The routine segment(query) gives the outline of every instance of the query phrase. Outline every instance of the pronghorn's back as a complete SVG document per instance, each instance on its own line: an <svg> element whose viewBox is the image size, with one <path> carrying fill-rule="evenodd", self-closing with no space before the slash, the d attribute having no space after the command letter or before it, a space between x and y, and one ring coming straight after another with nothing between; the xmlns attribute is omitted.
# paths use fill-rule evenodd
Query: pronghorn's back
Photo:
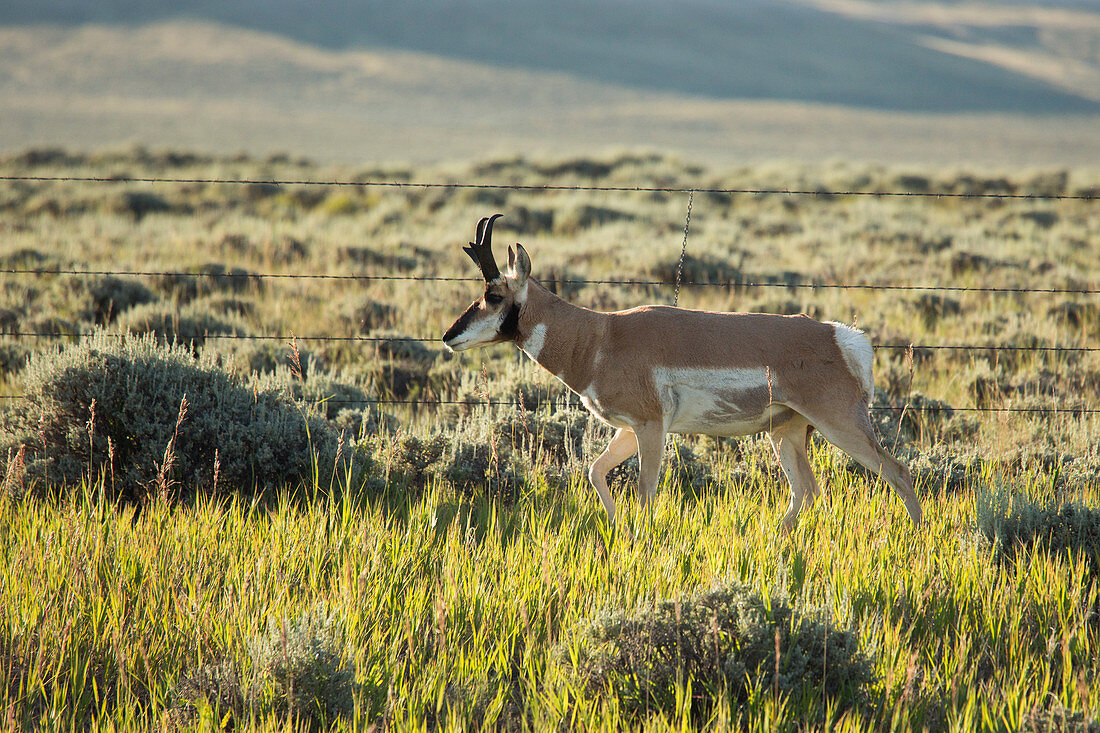
<svg viewBox="0 0 1100 733"><path fill-rule="evenodd" d="M612 520L615 506L606 484L606 472L637 451L640 456L639 496L643 504L655 490L667 432L732 436L768 432L792 489L791 505L784 518L784 528L792 530L802 503L820 493L806 456L810 432L815 429L859 462L882 475L902 498L914 522L920 523L921 511L908 470L885 452L872 431L866 410L873 394L872 347L863 333L847 325L799 316L701 311L653 305L612 313L600 313L568 304L529 278L532 263L522 245L509 252L509 270L501 276L491 255L492 218L481 220L477 242L466 249L485 275L486 293L466 310L444 335L444 343L454 351L510 340L574 391L592 413L620 430L588 472Z"/></svg>

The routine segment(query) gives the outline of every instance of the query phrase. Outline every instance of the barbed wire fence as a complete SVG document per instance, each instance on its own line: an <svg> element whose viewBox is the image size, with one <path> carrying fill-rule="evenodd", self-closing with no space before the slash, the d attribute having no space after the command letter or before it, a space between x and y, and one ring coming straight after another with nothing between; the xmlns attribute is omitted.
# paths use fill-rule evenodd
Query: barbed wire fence
<svg viewBox="0 0 1100 733"><path fill-rule="evenodd" d="M681 286L726 288L730 289L769 288L827 290L962 292L993 294L1039 294L1098 295L1100 287L975 286L883 283L836 283L797 280L789 277L770 277L762 279L686 280L681 279L688 246L692 210L696 194L756 196L796 196L834 199L848 197L938 199L1086 201L1100 201L1100 190L1075 193L989 191L844 190L752 187L662 186L635 186L401 181L360 179L343 180L193 177L58 175L0 175L0 181L29 183L172 184L300 186L417 189L483 189L546 192L562 191L687 194L682 243L674 280L555 278L556 283L576 285L612 285L630 287L674 287L673 304L677 304ZM42 268L1 267L0 274L31 277L56 275L114 277L156 277L230 279L236 282L287 279L298 280L479 282L475 277L394 274L267 273L160 270L143 271L63 268L59 266ZM1081 353L1100 353L1100 346L887 343L874 346L878 349L913 351ZM436 342L437 336L350 336L275 334L212 333L203 335L204 340L247 340L335 342ZM1085 415L1100 414L1100 408L1076 406L1001 407L993 406L958 407L894 406L874 405L872 411L909 412L946 409L958 412ZM491 406L516 406L515 400L371 399L363 400L322 400L329 404L390 404L428 407L442 405ZM99 335L122 339L131 334L100 330L88 332L23 331L13 330L0 331L0 337L23 339L80 339ZM0 400L24 400L26 395L1 395Z"/></svg>
<svg viewBox="0 0 1100 733"><path fill-rule="evenodd" d="M1076 193L994 191L933 191L848 189L844 190L753 187L679 186L640 186L581 184L534 184L424 181L426 182L367 179L278 179L250 178L188 177L40 175L10 175L0 175L0 181L23 182L86 182L110 184L124 183L289 186L356 187L373 187L419 189L478 189L529 191L639 192L646 193L739 195L773 195L826 197L830 198L860 196L883 198L996 199L1013 200L1068 200L1091 201L1100 200L1100 191L1083 191Z"/></svg>

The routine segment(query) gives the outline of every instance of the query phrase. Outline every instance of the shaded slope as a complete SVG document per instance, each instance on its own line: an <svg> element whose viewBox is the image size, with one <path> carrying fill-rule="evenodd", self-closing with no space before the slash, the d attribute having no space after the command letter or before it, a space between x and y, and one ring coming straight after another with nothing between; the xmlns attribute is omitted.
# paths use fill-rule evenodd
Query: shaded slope
<svg viewBox="0 0 1100 733"><path fill-rule="evenodd" d="M903 111L1056 114L1099 111L1098 102L994 64L929 48L911 28L839 15L784 0L743 0L737 3L691 0L673 4L644 0L562 1L547 4L533 0L429 0L412 4L387 0L359 8L344 3L321 12L307 0L244 0L232 3L193 0L177 3L142 3L113 0L92 5L64 0L46 1L34 9L0 8L0 22L137 22L181 16L218 21L276 33L329 48L372 47L416 51L516 68L568 73L579 78L645 90L666 91L722 99L760 99L804 101Z"/></svg>
<svg viewBox="0 0 1100 733"><path fill-rule="evenodd" d="M118 26L0 28L0 149L9 151L40 145L96 148L134 143L228 153L243 151L259 154L290 151L330 161L379 160L432 161L518 152L570 156L633 147L675 151L694 159L737 163L769 159L847 159L953 164L964 160L985 165L1084 165L1100 160L1100 115L1037 116L992 114L921 114L795 102L719 100L584 81L571 75L496 66L402 51L330 51L275 35L211 24L167 22L130 29Z"/></svg>

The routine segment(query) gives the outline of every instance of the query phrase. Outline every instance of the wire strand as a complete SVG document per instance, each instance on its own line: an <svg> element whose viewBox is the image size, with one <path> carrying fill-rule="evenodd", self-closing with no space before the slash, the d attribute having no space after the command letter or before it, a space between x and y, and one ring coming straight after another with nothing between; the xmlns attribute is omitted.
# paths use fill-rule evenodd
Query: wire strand
<svg viewBox="0 0 1100 733"><path fill-rule="evenodd" d="M0 274L45 276L51 275L138 277L183 277L246 280L251 279L317 279L363 281L422 281L445 282L481 282L479 277L421 275L389 275L367 274L343 275L312 273L195 272L175 271L99 270L83 270L56 268L9 268L0 268ZM709 281L689 281L680 283L685 286L722 287L730 289L774 287L788 289L846 289L896 291L933 291L999 293L1028 293L1089 295L1100 294L1100 288L1056 288L977 286L907 285L850 283L822 283L778 280L772 281L741 280ZM610 285L660 287L675 284L665 280L555 278L556 283L587 285Z"/></svg>
<svg viewBox="0 0 1100 733"><path fill-rule="evenodd" d="M267 340L288 342L292 339L303 341L366 342L408 342L433 343L442 340L437 336L345 336L282 334L263 334L212 333L201 336L205 340ZM1072 352L1081 353L1100 352L1100 347L1078 346L1015 345L999 344L918 344L905 342L872 345L877 349L906 350L911 348L915 350L997 351L1044 352ZM109 338L121 338L141 336L146 334L97 332L61 333L54 332L10 331L0 333L0 337L27 338L89 338L99 335Z"/></svg>
<svg viewBox="0 0 1100 733"><path fill-rule="evenodd" d="M948 413L958 412L1041 414L1064 414L1083 415L1100 414L1100 408L1076 407L995 407L917 406L872 406L868 409L872 412ZM440 399L436 400L371 399L354 400L318 398L314 400L301 400L316 404L349 405L382 405L437 406L452 405L475 406L505 406L524 407L520 401L512 400L454 400ZM31 399L28 395L19 394L15 395L0 395L0 400L18 400ZM582 409L582 403L565 400L565 405Z"/></svg>
<svg viewBox="0 0 1100 733"><path fill-rule="evenodd" d="M613 186L589 184L527 184L399 181L236 178L194 177L108 176L0 175L1 181L44 182L138 183L204 184L288 186L377 187L423 189L485 189L531 191L582 191L607 192L682 193L694 192L721 195L777 195L823 197L838 197L859 196L883 198L996 199L1017 200L1070 200L1093 201L1100 199L1100 194L1089 192L1075 194L988 192L943 192L886 190L882 191L692 186L687 187L665 186Z"/></svg>

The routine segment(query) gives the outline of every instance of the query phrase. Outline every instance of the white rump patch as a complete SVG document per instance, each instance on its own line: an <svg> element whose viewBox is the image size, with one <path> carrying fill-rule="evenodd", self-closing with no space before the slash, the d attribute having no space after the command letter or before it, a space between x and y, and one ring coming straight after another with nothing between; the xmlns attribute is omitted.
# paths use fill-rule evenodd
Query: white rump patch
<svg viewBox="0 0 1100 733"><path fill-rule="evenodd" d="M538 358L544 346L547 332L547 325L540 323L535 325L531 332L519 347L534 361L538 363Z"/></svg>
<svg viewBox="0 0 1100 733"><path fill-rule="evenodd" d="M874 393L873 364L874 355L872 346L863 332L851 326L836 322L826 322L834 328L834 338L844 358L849 370L856 378L864 398L869 405L872 400Z"/></svg>

